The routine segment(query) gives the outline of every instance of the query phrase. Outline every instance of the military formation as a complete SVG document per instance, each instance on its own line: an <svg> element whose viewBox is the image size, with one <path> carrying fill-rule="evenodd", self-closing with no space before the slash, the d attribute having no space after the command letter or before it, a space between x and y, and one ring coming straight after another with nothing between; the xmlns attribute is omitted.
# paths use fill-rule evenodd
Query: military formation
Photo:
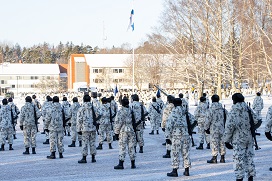
<svg viewBox="0 0 272 181"><path fill-rule="evenodd" d="M81 101L78 97L72 97L72 106L64 95L61 101L59 96L47 96L45 101L42 106L35 96L25 96L25 104L19 109L13 102L12 98L2 100L2 104L0 110L0 134L1 146L0 151L4 151L6 142L9 144L9 150L13 150L12 144L16 136L15 127L19 119L19 126L23 133L25 150L22 154L30 154L30 147L33 154L36 154L36 138L38 130L39 119L43 120L43 130L42 134L45 134L45 142L42 144L49 144L50 155L46 157L49 159L56 159L56 153L58 150L59 158L64 158L64 150L63 139L65 135L71 136L71 144L67 147L76 147L78 140L78 146L82 148L82 158L77 162L81 164L87 163L87 155L90 154L92 163L96 162L97 150L105 149L103 143L107 143L109 149L113 149L112 144L117 139L119 148L119 162L113 169L124 169L123 163L127 152L131 162L131 168L135 169L136 152L144 153L144 137L145 121L149 120L151 127L150 136L159 134L160 126L165 136L165 142L161 143L166 146L166 153L162 158L171 158L172 171L166 174L170 177L178 177L178 168L183 167L184 169L183 176L190 176L189 170L191 167L190 152L194 143L192 135L196 126L198 127L199 145L196 149L200 151L204 149L204 143L206 143L206 149L211 149L211 159L206 163L214 164L218 163L218 157L220 156L219 163L225 163L226 148L233 150L234 171L236 180L241 180L245 177L252 181L256 174L255 165L253 160L254 156L254 133L257 125L261 125L261 112L263 108L263 101L259 92L253 102L252 108L245 103L244 96L240 93L236 93L232 95L233 104L230 111L227 111L221 103L218 95L211 95L211 105L208 96L205 92L195 103L196 108L194 114L189 113L188 92L184 96L181 92L176 99L173 95L168 95L158 88L156 96L154 96L148 106L140 102L139 94L124 95L117 103L114 96L106 97L99 96L97 92L87 93L83 96ZM267 122L265 129L265 134L268 139L272 141L271 131L272 125L272 105L268 111L266 117ZM160 91L166 94L167 100L165 104L161 99ZM181 157L183 162L180 167Z"/></svg>

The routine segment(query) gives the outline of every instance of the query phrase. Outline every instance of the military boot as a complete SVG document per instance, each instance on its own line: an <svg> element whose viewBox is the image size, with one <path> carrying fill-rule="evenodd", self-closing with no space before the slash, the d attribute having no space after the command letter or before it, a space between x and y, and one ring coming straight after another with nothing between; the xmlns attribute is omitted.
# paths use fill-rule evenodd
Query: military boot
<svg viewBox="0 0 272 181"><path fill-rule="evenodd" d="M135 169L136 168L135 164L135 160L131 160L131 169Z"/></svg>
<svg viewBox="0 0 272 181"><path fill-rule="evenodd" d="M253 181L253 176L250 176L248 179L248 181Z"/></svg>
<svg viewBox="0 0 272 181"><path fill-rule="evenodd" d="M153 130L148 134L153 135L154 135L154 130Z"/></svg>
<svg viewBox="0 0 272 181"><path fill-rule="evenodd" d="M197 147L195 148L199 150L201 150L199 149L203 150L203 143L199 143L201 144Z"/></svg>
<svg viewBox="0 0 272 181"><path fill-rule="evenodd" d="M225 163L225 159L224 155L221 155L220 163Z"/></svg>
<svg viewBox="0 0 272 181"><path fill-rule="evenodd" d="M25 149L27 150L26 151L22 153L25 154L30 154L29 151L29 147Z"/></svg>
<svg viewBox="0 0 272 181"><path fill-rule="evenodd" d="M242 179L236 179L236 181L243 181L243 177Z"/></svg>
<svg viewBox="0 0 272 181"><path fill-rule="evenodd" d="M166 154L162 156L164 157L162 158L171 158L171 154L170 156L171 150L167 150Z"/></svg>
<svg viewBox="0 0 272 181"><path fill-rule="evenodd" d="M96 155L92 154L92 161L93 163L96 162L95 156Z"/></svg>
<svg viewBox="0 0 272 181"><path fill-rule="evenodd" d="M46 157L48 158L46 159L56 159L55 152L51 152L51 155Z"/></svg>
<svg viewBox="0 0 272 181"><path fill-rule="evenodd" d="M5 149L4 148L4 144L2 144L0 150L0 151L4 151Z"/></svg>
<svg viewBox="0 0 272 181"><path fill-rule="evenodd" d="M99 143L99 146L95 149L100 150L104 149L102 148L102 144Z"/></svg>
<svg viewBox="0 0 272 181"><path fill-rule="evenodd" d="M120 160L119 159L119 164L116 166L114 166L114 169L124 169L123 165L124 161Z"/></svg>
<svg viewBox="0 0 272 181"><path fill-rule="evenodd" d="M43 144L49 144L49 139L46 139L45 143L44 141Z"/></svg>
<svg viewBox="0 0 272 181"><path fill-rule="evenodd" d="M208 143L206 149L210 149L210 143Z"/></svg>
<svg viewBox="0 0 272 181"><path fill-rule="evenodd" d="M140 148L139 153L143 153L143 146L140 146Z"/></svg>
<svg viewBox="0 0 272 181"><path fill-rule="evenodd" d="M167 176L172 177L178 177L177 169L173 169L172 172L168 173L167 172Z"/></svg>
<svg viewBox="0 0 272 181"><path fill-rule="evenodd" d="M14 150L11 143L10 145L9 143L9 150Z"/></svg>
<svg viewBox="0 0 272 181"><path fill-rule="evenodd" d="M157 130L156 133L159 134L159 130Z"/></svg>
<svg viewBox="0 0 272 181"><path fill-rule="evenodd" d="M59 153L59 158L63 158L63 153Z"/></svg>
<svg viewBox="0 0 272 181"><path fill-rule="evenodd" d="M68 136L71 136L70 132L68 132Z"/></svg>
<svg viewBox="0 0 272 181"><path fill-rule="evenodd" d="M81 160L78 161L78 163L87 163L86 156L83 156Z"/></svg>
<svg viewBox="0 0 272 181"><path fill-rule="evenodd" d="M183 174L183 175L188 176L189 176L189 167L187 168L185 168L185 170Z"/></svg>
<svg viewBox="0 0 272 181"><path fill-rule="evenodd" d="M33 147L32 150L32 154L36 154L35 147Z"/></svg>
<svg viewBox="0 0 272 181"><path fill-rule="evenodd" d="M109 144L109 149L113 149L113 148L110 142Z"/></svg>
<svg viewBox="0 0 272 181"><path fill-rule="evenodd" d="M75 145L75 141L71 141L73 142L69 145L67 146L70 147L77 147Z"/></svg>
<svg viewBox="0 0 272 181"><path fill-rule="evenodd" d="M13 135L14 139L18 139L17 138L15 134Z"/></svg>
<svg viewBox="0 0 272 181"><path fill-rule="evenodd" d="M217 163L217 156L213 156L211 160L207 160L207 163Z"/></svg>
<svg viewBox="0 0 272 181"><path fill-rule="evenodd" d="M79 147L82 147L82 141L79 141Z"/></svg>

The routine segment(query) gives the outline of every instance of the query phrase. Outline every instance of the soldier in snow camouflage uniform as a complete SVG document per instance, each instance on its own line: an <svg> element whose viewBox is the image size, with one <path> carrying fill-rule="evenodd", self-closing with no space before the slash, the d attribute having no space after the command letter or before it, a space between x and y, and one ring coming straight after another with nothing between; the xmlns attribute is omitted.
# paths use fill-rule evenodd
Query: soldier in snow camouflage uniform
<svg viewBox="0 0 272 181"><path fill-rule="evenodd" d="M1 146L0 151L4 151L4 147L6 140L6 138L8 138L9 148L9 150L13 150L12 146L13 142L13 129L12 120L14 117L12 118L12 112L14 116L15 114L16 114L13 108L12 110L11 108L8 104L8 102L6 98L5 97L2 101L3 106L2 104L0 111L0 134Z"/></svg>
<svg viewBox="0 0 272 181"><path fill-rule="evenodd" d="M126 98L121 101L122 102L122 106L120 110L118 111L114 131L117 139L119 139L119 164L113 168L116 169L124 169L123 165L124 159L125 161L126 150L126 146L128 146L128 153L130 157L131 163L131 167L132 169L136 168L135 163L135 158L136 156L134 146L135 148L136 143L136 139L135 134L132 123L132 117L131 110L129 107L129 100Z"/></svg>
<svg viewBox="0 0 272 181"><path fill-rule="evenodd" d="M13 122L13 132L14 130L13 135L14 139L17 139L16 134L16 130L15 128L17 124L17 120L20 113L19 108L13 103L13 99L10 97L8 100L9 103L8 104L13 110L14 108L14 110L16 114L12 116L14 117Z"/></svg>
<svg viewBox="0 0 272 181"><path fill-rule="evenodd" d="M90 102L92 100L91 99L89 95L85 95L83 98L83 104L78 110L76 121L77 121L76 129L79 135L82 135L83 146L82 147L82 155L83 155L82 159L77 162L80 163L87 163L86 156L87 158L88 152L88 148L90 145L90 153L92 156L92 162L96 162L95 158L96 152L95 144L96 138L96 122L93 118L93 115L96 108L92 106L94 105Z"/></svg>
<svg viewBox="0 0 272 181"><path fill-rule="evenodd" d="M239 93L235 93L232 97L233 103L231 110L228 114L225 127L224 139L227 149L232 147L230 144L231 142L233 144L233 150L234 170L237 181L242 180L246 171L248 180L253 180L253 178L256 174L255 165L253 160L254 154L253 144L253 140L250 128L250 122L248 110L249 108L244 101L243 95ZM251 110L253 118L254 124L259 123L256 114Z"/></svg>
<svg viewBox="0 0 272 181"><path fill-rule="evenodd" d="M178 176L177 169L179 168L180 160L180 152L181 152L183 160L183 167L185 168L185 172L183 173L185 176L189 176L189 168L191 165L190 156L189 158L191 140L188 131L188 127L186 119L185 113L181 106L182 101L178 98L174 99L174 107L166 123L166 131L165 129L166 139L167 143L172 144L171 147L172 147L171 152L171 158L173 171L169 173L167 173L167 176L173 177L177 177Z"/></svg>
<svg viewBox="0 0 272 181"><path fill-rule="evenodd" d="M41 105L39 101L36 99L36 95L32 95L33 102L32 100L33 104L35 104L39 110L40 108L41 110Z"/></svg>
<svg viewBox="0 0 272 181"><path fill-rule="evenodd" d="M70 131L70 126L67 124L70 123L71 114L70 107L71 106L69 102L67 101L67 97L63 97L62 103L62 107L64 111L66 125L65 123L65 137L66 135L66 131L68 134L68 136L71 136Z"/></svg>
<svg viewBox="0 0 272 181"><path fill-rule="evenodd" d="M143 136L144 130L143 120L144 121L142 117L142 108L143 110L143 117L145 117L148 113L144 105L142 105L139 101L139 96L137 94L133 94L131 97L132 101L133 101L130 106L134 114L136 124L139 123L137 127L136 128L136 134L137 141L140 147L139 153L143 153L144 140Z"/></svg>
<svg viewBox="0 0 272 181"><path fill-rule="evenodd" d="M263 108L263 99L261 97L261 93L259 92L256 93L257 96L255 98L253 102L253 106L252 107L255 112L259 118L260 120L261 116L261 112Z"/></svg>
<svg viewBox="0 0 272 181"><path fill-rule="evenodd" d="M154 97L153 96L152 101L149 105L149 109L148 110L149 114L149 118L151 125L151 133L148 134L154 135L154 130L158 131L157 132L158 135L159 133L159 126L161 125L159 125L161 121L161 110L159 105L156 101L156 98Z"/></svg>
<svg viewBox="0 0 272 181"><path fill-rule="evenodd" d="M183 94L181 93L180 92L179 97L182 101L182 107L185 111L189 111L189 105L186 99L187 98L183 98Z"/></svg>
<svg viewBox="0 0 272 181"><path fill-rule="evenodd" d="M164 103L161 98L160 92L157 92L156 97L157 97L156 101L159 106L160 112L158 120L159 118L159 124L161 124L162 120L162 116L164 107ZM158 135L158 130L157 133Z"/></svg>
<svg viewBox="0 0 272 181"><path fill-rule="evenodd" d="M272 106L270 106L266 115L266 122L267 120L265 128L265 134L268 140L272 141L271 130L272 132ZM269 170L272 171L272 167L270 167Z"/></svg>
<svg viewBox="0 0 272 181"><path fill-rule="evenodd" d="M25 154L29 154L29 149L31 145L32 149L32 153L35 154L36 154L35 147L36 149L36 142L37 126L35 123L35 118L34 114L36 114L36 118L38 118L41 116L41 112L36 105L32 103L32 100L30 96L27 96L25 99L26 102L24 106L22 106L20 116L20 129L23 130L24 138L24 143L26 151L22 153ZM35 111L36 113L33 112Z"/></svg>
<svg viewBox="0 0 272 181"><path fill-rule="evenodd" d="M221 156L220 163L225 163L225 157L226 151L225 144L223 138L225 123L225 119L227 115L227 110L224 110L221 103L219 103L219 97L218 95L214 95L210 98L212 99L212 103L210 107L207 112L204 127L206 134L210 134L212 157L213 155L212 159L207 161L207 163L217 163L217 159L218 151Z"/></svg>
<svg viewBox="0 0 272 181"><path fill-rule="evenodd" d="M43 120L43 129L45 129L45 125L44 123L46 116L47 111L51 108L52 104L52 99L49 95L48 97L47 95L46 100L43 104L41 109ZM49 133L47 132L45 132L46 140L46 141L42 143L44 144L49 144Z"/></svg>
<svg viewBox="0 0 272 181"><path fill-rule="evenodd" d="M174 108L174 104L173 103L174 97L170 95L168 95L167 98L167 103L163 112L162 121L161 128L162 126L162 131L165 132L166 123L168 118L171 113L173 108ZM164 157L162 158L170 158L171 156L170 157L171 149L171 144L167 144L166 142L166 154L162 156Z"/></svg>
<svg viewBox="0 0 272 181"><path fill-rule="evenodd" d="M112 96L109 98L109 102L112 110L113 110L112 114L114 114L111 116L115 116L111 119L113 120L112 126L113 124L113 129L115 124L116 115L118 111L118 105L114 99L114 96ZM113 131L115 130L112 130L113 134L112 132L113 136L113 141L115 141L116 140L114 132Z"/></svg>
<svg viewBox="0 0 272 181"><path fill-rule="evenodd" d="M45 122L45 131L49 132L49 136L50 148L51 155L46 157L49 159L54 159L56 158L55 154L56 150L56 143L57 145L59 154L59 158L63 158L64 146L63 147L64 128L65 121L63 119L63 109L60 103L59 102L59 98L58 96L54 96L53 98L53 102L52 106L48 111L46 115Z"/></svg>
<svg viewBox="0 0 272 181"><path fill-rule="evenodd" d="M75 147L75 143L78 136L79 146L80 148L82 145L82 135L79 135L77 132L76 125L77 127L77 114L80 107L80 104L78 102L78 98L76 97L73 98L73 103L71 107L70 108L71 114L70 112L71 117L70 121L67 125L71 127L72 137L71 136L72 143L67 147Z"/></svg>

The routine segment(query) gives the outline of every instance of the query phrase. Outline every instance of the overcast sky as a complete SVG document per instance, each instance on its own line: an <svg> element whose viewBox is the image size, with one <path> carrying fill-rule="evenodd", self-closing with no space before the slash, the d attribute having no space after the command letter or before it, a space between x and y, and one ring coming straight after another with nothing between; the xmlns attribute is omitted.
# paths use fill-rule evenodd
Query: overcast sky
<svg viewBox="0 0 272 181"><path fill-rule="evenodd" d="M45 42L56 45L61 41L64 45L67 41L71 41L75 44L88 44L94 47L98 46L101 48L106 47L119 46L124 43L129 43L135 46L147 39L145 35L152 31L152 27L157 26L163 7L164 0L77 0L0 0L0 23L0 43L7 42L14 44L18 43L22 46L30 46ZM130 12L133 6L134 12L134 17L135 29L133 33L127 30L129 23ZM103 26L104 30L104 42L103 39Z"/></svg>

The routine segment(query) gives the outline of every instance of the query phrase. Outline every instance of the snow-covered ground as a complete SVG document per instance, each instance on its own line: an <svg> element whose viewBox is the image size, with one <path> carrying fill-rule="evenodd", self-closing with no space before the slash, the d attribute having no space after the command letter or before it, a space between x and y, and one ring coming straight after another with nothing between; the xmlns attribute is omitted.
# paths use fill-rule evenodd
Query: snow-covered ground
<svg viewBox="0 0 272 181"><path fill-rule="evenodd" d="M0 152L0 180L25 181L49 181L53 180L57 181L62 180L68 181L77 180L116 180L121 181L136 180L140 181L145 180L192 180L196 181L235 180L233 169L232 154L232 150L227 150L226 159L226 163L207 164L207 160L211 158L211 151L206 149L202 150L197 150L193 146L190 153L192 164L189 177L183 176L183 167L178 170L179 177L175 178L166 177L166 173L171 171L171 160L166 158L162 158L166 151L162 144L164 141L164 136L161 130L159 135L149 135L150 129L149 121L148 123L144 133L145 139L144 153L137 153L136 164L137 169L131 169L128 154L124 163L125 170L114 170L113 167L118 164L118 144L115 140L113 144L113 149L109 151L107 143L103 143L103 150L97 150L96 163L91 163L90 155L87 158L87 164L78 164L77 161L82 157L81 150L77 142L77 147L73 148L67 147L71 142L71 137L65 136L64 140L65 150L63 159L59 159L57 154L57 159L53 160L49 160L45 157L50 154L49 149L49 145L43 145L42 142L46 139L43 134L38 133L37 138L37 154L23 155L22 153L24 150L22 132L17 125L17 135L18 139L14 140L14 151L9 151L6 143L4 152ZM262 117L264 122L258 131L262 135L257 137L258 143L262 149L255 151L255 160L257 175L253 180L272 181L272 172L268 170L272 165L272 142L268 141L264 135L265 117L268 108L272 103L272 98L263 96L265 106L262 112ZM229 99L221 101L229 111L233 101ZM253 102L253 96L246 96L246 102ZM22 101L14 100L20 108L23 104ZM193 113L196 106L190 106L190 112ZM198 144L198 136L194 135L195 144ZM42 124L39 124L39 130L42 131Z"/></svg>

